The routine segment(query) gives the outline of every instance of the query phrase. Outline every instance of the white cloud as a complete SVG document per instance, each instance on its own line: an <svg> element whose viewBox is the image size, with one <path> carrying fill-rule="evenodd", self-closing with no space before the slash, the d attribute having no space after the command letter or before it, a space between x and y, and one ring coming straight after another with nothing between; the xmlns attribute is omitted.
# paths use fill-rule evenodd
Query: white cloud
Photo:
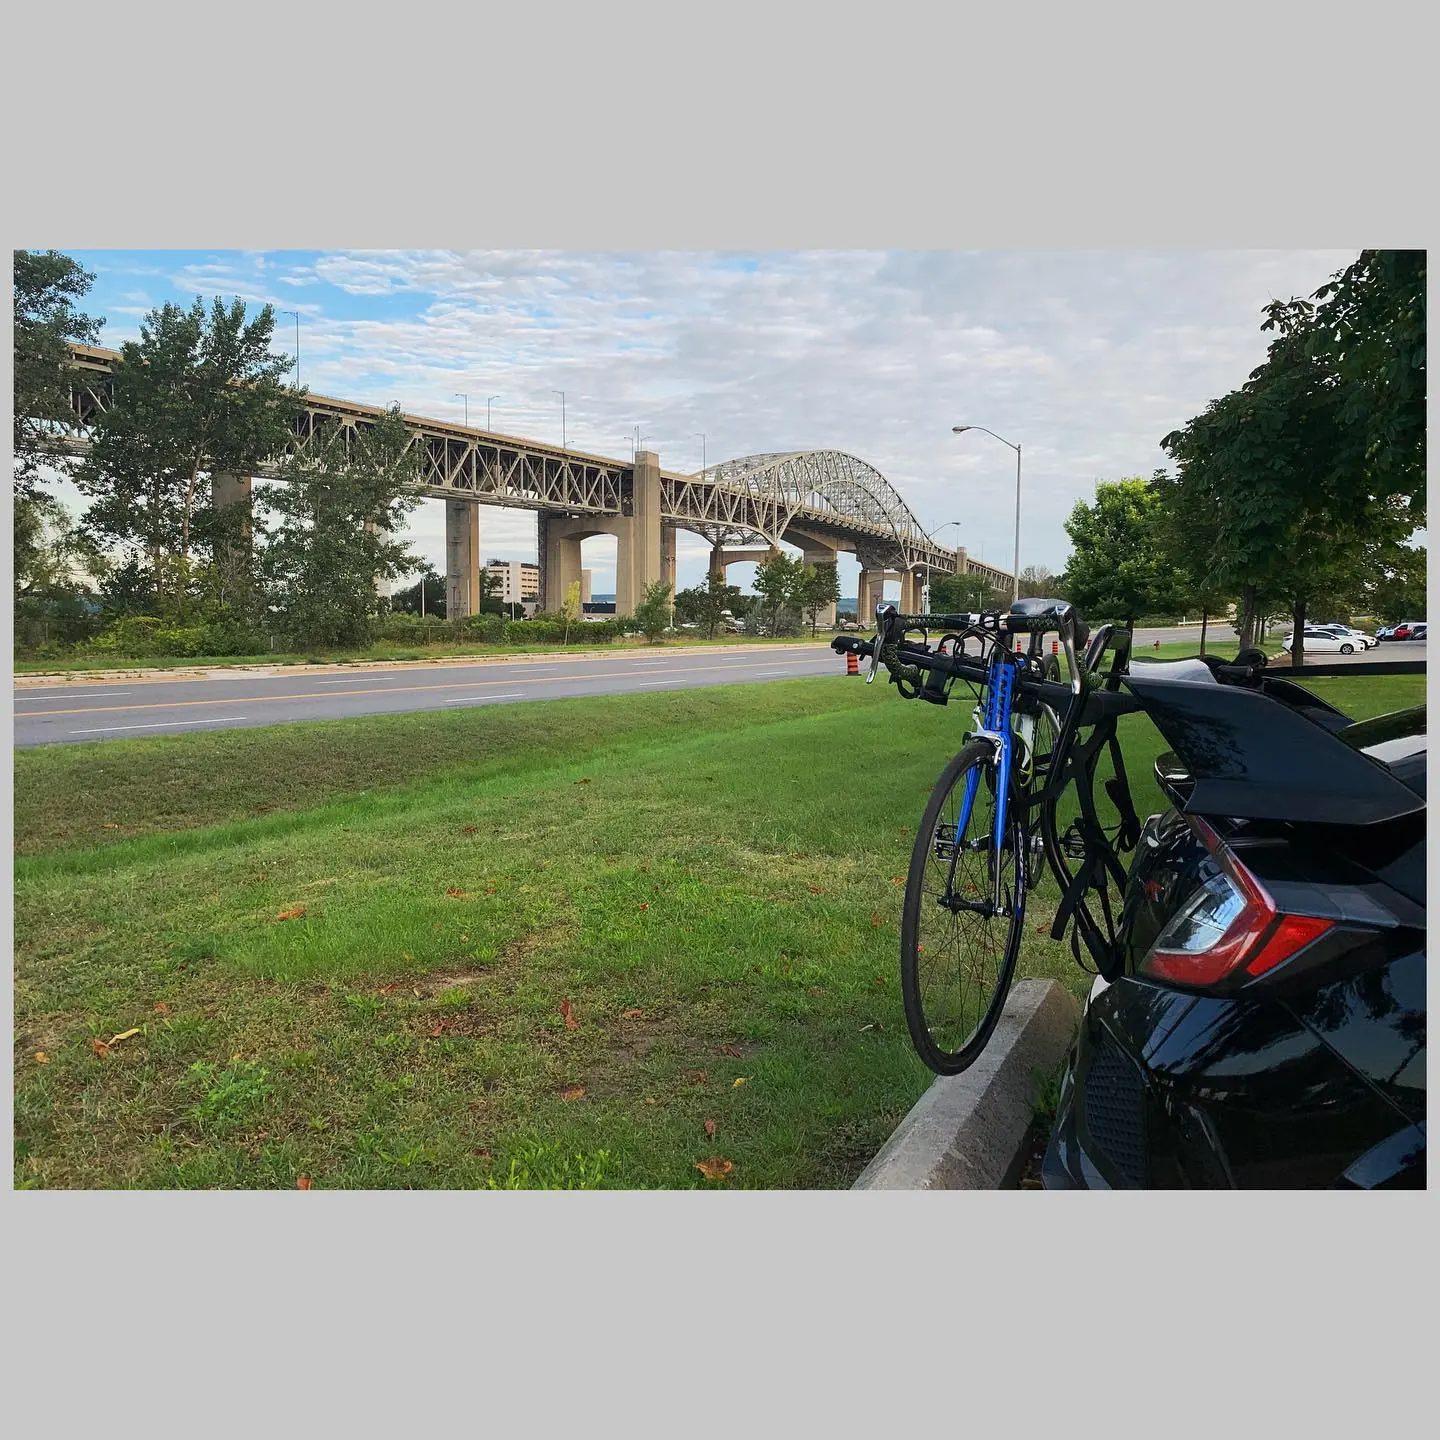
<svg viewBox="0 0 1440 1440"><path fill-rule="evenodd" d="M261 272L252 257L214 256L171 277L182 293L223 293L274 301L279 287L309 287L302 328L302 378L313 391L459 419L467 390L473 422L494 393L493 426L509 433L559 440L561 389L565 390L565 434L574 447L626 457L636 424L669 469L698 469L702 430L709 462L757 451L834 447L865 458L888 477L928 528L959 518L963 543L1008 566L1014 521L1014 454L983 434L951 435L954 423L982 424L1023 446L1022 562L1062 568L1068 548L1063 519L1098 479L1147 473L1166 462L1158 440L1243 379L1265 356L1260 309L1271 298L1310 293L1354 252L812 252L777 254L358 251L327 254L310 263L279 254ZM533 556L534 520L523 512L485 511L481 547L505 559ZM438 567L443 558L443 512L437 504L416 513L414 539ZM679 550L681 586L704 575L703 545ZM841 579L851 594L855 566L846 560Z"/></svg>

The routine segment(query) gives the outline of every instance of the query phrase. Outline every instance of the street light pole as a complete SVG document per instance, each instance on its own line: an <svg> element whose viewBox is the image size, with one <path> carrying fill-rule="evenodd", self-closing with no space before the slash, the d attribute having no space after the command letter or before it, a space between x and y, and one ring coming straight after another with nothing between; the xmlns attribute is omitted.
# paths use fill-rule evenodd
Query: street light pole
<svg viewBox="0 0 1440 1440"><path fill-rule="evenodd" d="M699 437L702 441L702 466L701 473L703 474L706 468L706 437L704 432L692 432L691 438Z"/></svg>
<svg viewBox="0 0 1440 1440"><path fill-rule="evenodd" d="M491 430L491 401L496 398L502 398L497 394L487 397L486 406L487 404L487 431Z"/></svg>
<svg viewBox="0 0 1440 1440"><path fill-rule="evenodd" d="M298 310L282 309L278 312L294 316L296 324L296 352L295 363L297 392L300 388L300 316Z"/></svg>
<svg viewBox="0 0 1440 1440"><path fill-rule="evenodd" d="M985 427L969 425L952 426L952 433L960 434L970 430L981 430L1014 450L1017 457L1016 484L1014 563L1013 585L1013 599L1018 601L1020 584L1020 506L1021 484L1021 444L1012 443Z"/></svg>
<svg viewBox="0 0 1440 1440"><path fill-rule="evenodd" d="M468 395L463 392L456 392L452 398L463 398L465 409L464 411L465 415L464 424L468 429Z"/></svg>
<svg viewBox="0 0 1440 1440"><path fill-rule="evenodd" d="M556 390L552 389L552 393L560 395L562 403L562 449L569 449L566 440L565 415L565 392L562 390Z"/></svg>

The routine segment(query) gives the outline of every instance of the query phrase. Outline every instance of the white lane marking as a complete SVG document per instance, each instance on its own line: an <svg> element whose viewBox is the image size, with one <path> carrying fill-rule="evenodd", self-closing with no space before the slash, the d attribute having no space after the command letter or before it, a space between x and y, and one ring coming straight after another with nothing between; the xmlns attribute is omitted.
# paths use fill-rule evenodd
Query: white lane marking
<svg viewBox="0 0 1440 1440"><path fill-rule="evenodd" d="M446 699L443 703L448 704L456 704L494 701L515 698L524 698L524 692L514 692L506 694L465 697L455 697Z"/></svg>
<svg viewBox="0 0 1440 1440"><path fill-rule="evenodd" d="M670 681L650 682L646 682L637 688L658 688L664 686L684 685L690 682L675 680Z"/></svg>
<svg viewBox="0 0 1440 1440"><path fill-rule="evenodd" d="M105 689L107 690L77 691L60 691L35 693L26 691L26 698L39 700L54 699L65 699L99 695L103 696L126 695L135 693L131 691L120 691Z"/></svg>
<svg viewBox="0 0 1440 1440"><path fill-rule="evenodd" d="M101 727L69 731L70 734L104 733L121 730L132 730L150 728L168 728L179 725L225 724L244 720L248 717L238 716L236 717L224 717L187 721L153 722L143 724Z"/></svg>
<svg viewBox="0 0 1440 1440"><path fill-rule="evenodd" d="M320 685L371 684L372 676L356 676L333 680L318 680L313 683Z"/></svg>

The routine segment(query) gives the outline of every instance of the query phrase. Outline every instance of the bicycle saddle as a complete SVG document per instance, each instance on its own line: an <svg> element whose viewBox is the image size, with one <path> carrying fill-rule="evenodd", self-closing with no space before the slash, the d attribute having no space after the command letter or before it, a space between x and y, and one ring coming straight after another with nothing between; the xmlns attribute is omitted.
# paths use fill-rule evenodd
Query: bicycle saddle
<svg viewBox="0 0 1440 1440"><path fill-rule="evenodd" d="M1009 628L1011 632L1056 629L1068 618L1073 618L1078 626L1080 618L1070 603L1060 599L1034 597L1014 601L1008 612Z"/></svg>

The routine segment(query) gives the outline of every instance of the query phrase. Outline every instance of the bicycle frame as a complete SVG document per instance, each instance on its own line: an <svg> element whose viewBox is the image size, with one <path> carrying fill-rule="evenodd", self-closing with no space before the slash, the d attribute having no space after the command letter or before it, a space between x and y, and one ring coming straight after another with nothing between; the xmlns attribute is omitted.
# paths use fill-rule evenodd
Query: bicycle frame
<svg viewBox="0 0 1440 1440"><path fill-rule="evenodd" d="M1008 817L1009 781L1014 761L1012 719L1013 685L1015 662L1009 650L998 642L993 648L983 692L983 711L977 706L980 723L970 736L987 740L996 748L997 784L991 854L992 902L998 913L1002 906L1000 858ZM960 850L960 839L967 831L980 778L980 769L972 769L967 777L947 879L947 893L953 888L954 876ZM1017 863L1023 866L1023 857L1017 857Z"/></svg>

